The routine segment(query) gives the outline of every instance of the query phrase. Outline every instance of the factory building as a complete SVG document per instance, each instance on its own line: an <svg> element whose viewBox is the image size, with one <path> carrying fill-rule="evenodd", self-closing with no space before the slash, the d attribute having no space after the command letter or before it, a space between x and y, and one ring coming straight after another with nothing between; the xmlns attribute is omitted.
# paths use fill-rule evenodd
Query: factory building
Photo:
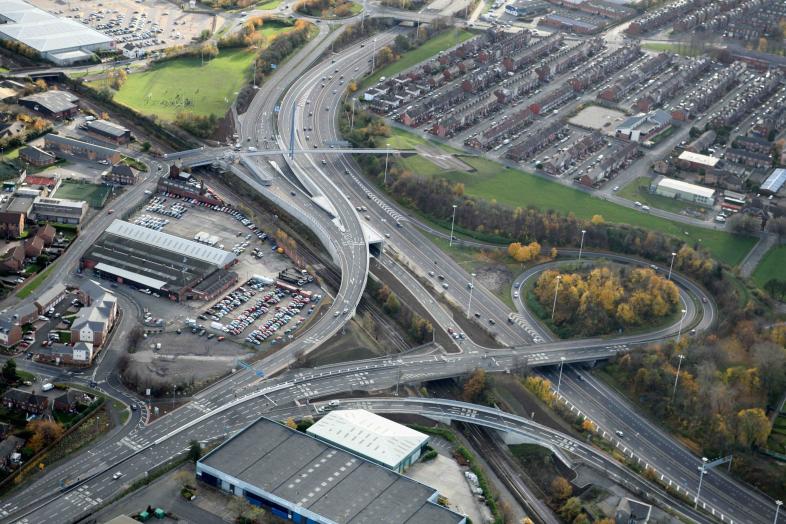
<svg viewBox="0 0 786 524"><path fill-rule="evenodd" d="M250 503L268 510L275 516L301 524L358 524L375 523L396 524L465 524L465 517L437 504L438 492L434 489L352 454L268 419L260 418L199 460L196 465L196 475L199 480L224 491L244 498Z"/></svg>
<svg viewBox="0 0 786 524"><path fill-rule="evenodd" d="M760 187L760 192L772 195L777 194L786 182L786 169L780 168L774 170L762 184Z"/></svg>
<svg viewBox="0 0 786 524"><path fill-rule="evenodd" d="M346 410L332 411L307 430L308 434L331 445L360 456L365 459L398 472L402 472L409 466L417 461L429 440L429 436L370 412L359 410Z"/></svg>
<svg viewBox="0 0 786 524"><path fill-rule="evenodd" d="M110 37L74 20L59 17L21 0L3 0L0 4L0 39L23 45L37 52L43 59L48 60L57 65L66 65L91 60L95 52L113 49L115 41Z"/></svg>
<svg viewBox="0 0 786 524"><path fill-rule="evenodd" d="M715 190L713 189L693 184L679 180L668 178L661 175L656 178L651 186L651 191L658 195L697 204L706 207L713 207L715 200Z"/></svg>
<svg viewBox="0 0 786 524"><path fill-rule="evenodd" d="M177 301L194 299L207 300L216 296L237 282L237 274L228 270L236 261L236 256L232 253L169 234L120 220L115 220L81 258L82 270L91 270L100 277L111 279Z"/></svg>

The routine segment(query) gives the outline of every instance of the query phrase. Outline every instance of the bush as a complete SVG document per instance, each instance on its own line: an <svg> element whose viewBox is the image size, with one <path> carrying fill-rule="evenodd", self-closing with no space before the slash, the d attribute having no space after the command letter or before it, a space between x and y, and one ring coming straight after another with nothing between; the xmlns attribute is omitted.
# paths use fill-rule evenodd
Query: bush
<svg viewBox="0 0 786 524"><path fill-rule="evenodd" d="M433 460L438 456L438 452L437 451L432 449L432 450L427 451L426 453L422 455L421 460L424 462L428 462Z"/></svg>

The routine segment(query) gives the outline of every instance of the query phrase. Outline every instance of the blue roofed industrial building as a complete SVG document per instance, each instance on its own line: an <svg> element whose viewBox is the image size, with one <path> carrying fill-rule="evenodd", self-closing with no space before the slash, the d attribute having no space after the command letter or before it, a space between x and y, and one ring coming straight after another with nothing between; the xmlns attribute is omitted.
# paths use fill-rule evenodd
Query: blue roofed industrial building
<svg viewBox="0 0 786 524"><path fill-rule="evenodd" d="M775 195L783 187L786 182L786 169L782 168L775 169L761 185L759 190L763 193Z"/></svg>
<svg viewBox="0 0 786 524"><path fill-rule="evenodd" d="M434 489L352 454L268 419L260 418L198 461L196 467L196 477L205 483L246 499L250 503L265 508L275 515L302 524L464 524L467 518L437 504L438 492Z"/></svg>

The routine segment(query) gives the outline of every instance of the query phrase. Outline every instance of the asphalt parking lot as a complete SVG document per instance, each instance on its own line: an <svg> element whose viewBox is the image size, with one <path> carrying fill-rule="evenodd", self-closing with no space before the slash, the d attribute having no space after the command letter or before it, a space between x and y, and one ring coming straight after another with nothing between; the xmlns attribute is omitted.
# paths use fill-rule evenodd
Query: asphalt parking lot
<svg viewBox="0 0 786 524"><path fill-rule="evenodd" d="M151 51L178 44L182 45L191 43L192 39L206 29L213 31L223 24L223 18L219 16L184 12L172 3L161 0L136 1L128 0L84 0L65 3L60 3L55 0L33 0L31 3L54 14L79 21L117 40L119 47L129 42L147 51Z"/></svg>

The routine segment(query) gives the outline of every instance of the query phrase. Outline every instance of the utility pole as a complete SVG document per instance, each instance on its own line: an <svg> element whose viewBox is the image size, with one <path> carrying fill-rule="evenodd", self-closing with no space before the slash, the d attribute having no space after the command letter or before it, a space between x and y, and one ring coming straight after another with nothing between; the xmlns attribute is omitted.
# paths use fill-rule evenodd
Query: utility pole
<svg viewBox="0 0 786 524"><path fill-rule="evenodd" d="M453 204L452 206L453 210L451 226L451 231L450 235L449 246L452 247L452 243L454 238L454 231L455 217L457 205Z"/></svg>
<svg viewBox="0 0 786 524"><path fill-rule="evenodd" d="M778 500L775 501L776 506L776 510L774 519L773 524L777 524L779 513L780 507L782 506L783 502L784 501Z"/></svg>
<svg viewBox="0 0 786 524"><path fill-rule="evenodd" d="M706 472L706 465L708 461L707 457L702 457L702 464L699 468L700 475L698 488L694 506L694 509L697 509L699 499L701 490L703 477Z"/></svg>
<svg viewBox="0 0 786 524"><path fill-rule="evenodd" d="M682 309L681 311L681 315L679 324L677 340L676 339L677 344L679 344L681 337L681 330L685 315L687 311L686 309Z"/></svg>
<svg viewBox="0 0 786 524"><path fill-rule="evenodd" d="M674 262L677 254L676 252L672 252L671 255L671 259L667 280L669 280L670 282Z"/></svg>
<svg viewBox="0 0 786 524"><path fill-rule="evenodd" d="M472 295L474 288L474 279L476 275L477 274L473 272L471 275L470 289L467 316L466 318L468 319L470 318L472 299Z"/></svg>
<svg viewBox="0 0 786 524"><path fill-rule="evenodd" d="M580 250L579 254L578 261L580 264L583 249L583 245L585 236L586 230L582 229L581 232L582 236L581 237Z"/></svg>
<svg viewBox="0 0 786 524"><path fill-rule="evenodd" d="M558 275L556 278L555 294L553 304L551 319L553 321L555 313L557 297L559 286L561 279L561 275Z"/></svg>
<svg viewBox="0 0 786 524"><path fill-rule="evenodd" d="M672 402L675 400L676 392L681 365L682 359L686 358L683 354L679 354L677 355L678 359L678 366L674 384L672 398Z"/></svg>

